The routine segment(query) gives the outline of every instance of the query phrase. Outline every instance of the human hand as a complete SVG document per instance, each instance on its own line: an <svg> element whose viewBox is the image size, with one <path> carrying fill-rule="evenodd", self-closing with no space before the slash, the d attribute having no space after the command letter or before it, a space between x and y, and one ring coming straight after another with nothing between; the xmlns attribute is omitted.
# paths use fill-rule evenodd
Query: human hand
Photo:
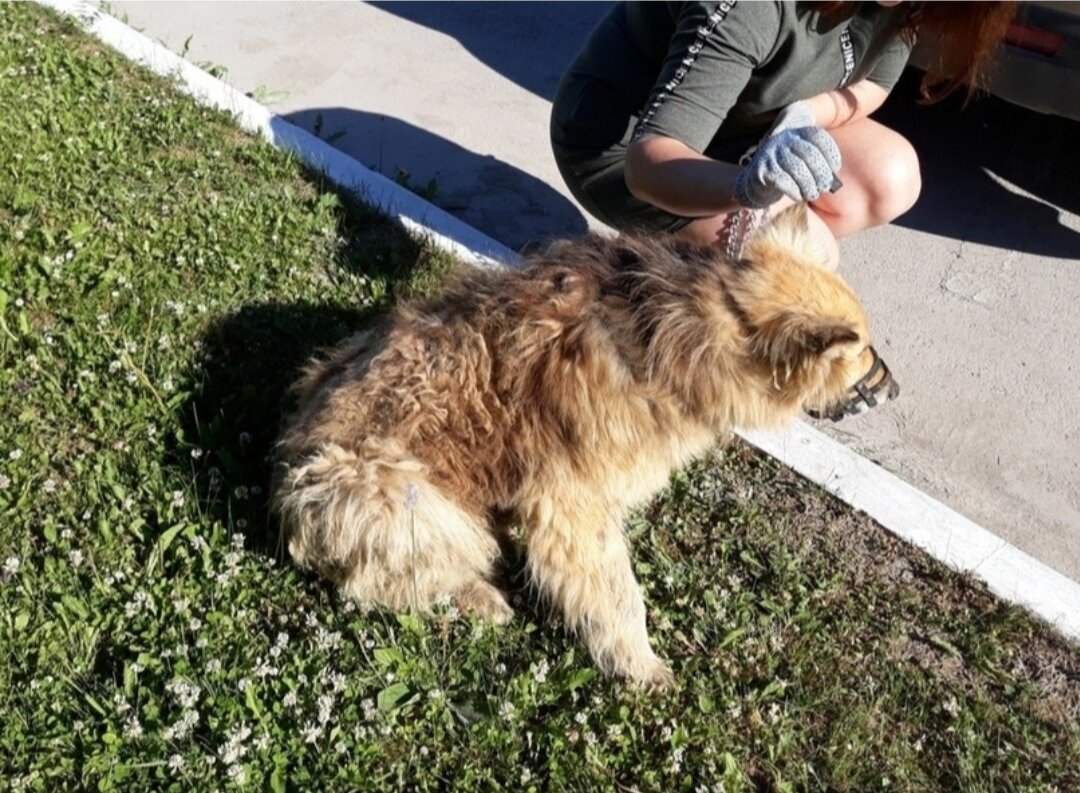
<svg viewBox="0 0 1080 793"><path fill-rule="evenodd" d="M812 112L804 103L796 102L783 109L766 137L759 145L749 162L737 176L734 187L734 196L741 205L758 208L767 207L785 196L797 201L813 201L826 191L835 191L841 185L835 173L841 168L840 152L831 136L823 129L815 125Z"/></svg>

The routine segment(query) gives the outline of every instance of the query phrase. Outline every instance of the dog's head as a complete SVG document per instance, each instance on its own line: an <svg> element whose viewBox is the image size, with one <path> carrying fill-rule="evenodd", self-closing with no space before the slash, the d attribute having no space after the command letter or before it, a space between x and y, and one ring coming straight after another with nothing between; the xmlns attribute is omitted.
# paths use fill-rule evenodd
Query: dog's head
<svg viewBox="0 0 1080 793"><path fill-rule="evenodd" d="M857 413L896 396L900 390L871 346L866 314L854 293L839 276L825 267L826 257L814 245L808 231L806 206L799 204L783 212L748 241L728 288L749 333L749 350L770 400L794 414L802 407L813 415L835 418Z"/></svg>

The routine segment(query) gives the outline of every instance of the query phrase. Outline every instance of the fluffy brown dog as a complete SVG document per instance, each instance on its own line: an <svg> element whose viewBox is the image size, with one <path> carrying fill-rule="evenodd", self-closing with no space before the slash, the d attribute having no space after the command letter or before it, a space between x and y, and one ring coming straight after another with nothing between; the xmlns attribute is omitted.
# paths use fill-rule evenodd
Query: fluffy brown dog
<svg viewBox="0 0 1080 793"><path fill-rule="evenodd" d="M622 527L628 510L665 486L671 473L733 429L785 423L806 406L824 410L841 401L871 364L866 317L856 297L839 277L820 266L808 243L804 208L789 210L749 241L743 259L728 262L719 250L662 239L592 237L555 245L520 269L474 272L436 300L399 308L381 329L357 335L309 366L296 386L299 406L283 433L274 500L293 559L335 582L351 597L396 608L425 608L442 595L498 623L513 617L508 601L490 581L498 546L488 520L492 510L513 510L523 523L531 578L584 638L596 662L605 670L654 687L672 683L672 672L650 647L643 601Z"/></svg>

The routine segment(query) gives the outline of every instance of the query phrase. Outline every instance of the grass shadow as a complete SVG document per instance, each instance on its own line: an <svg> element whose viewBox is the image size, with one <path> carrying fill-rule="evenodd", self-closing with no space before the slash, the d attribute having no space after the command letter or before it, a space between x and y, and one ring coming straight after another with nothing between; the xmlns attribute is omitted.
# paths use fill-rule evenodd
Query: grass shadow
<svg viewBox="0 0 1080 793"><path fill-rule="evenodd" d="M267 510L275 441L290 406L289 389L304 363L320 351L369 326L401 297L431 293L444 278L450 261L404 231L399 225L328 182L322 174L305 168L303 177L323 195L334 196L340 203L336 232L338 239L329 273L360 275L379 285L375 300L358 298L354 306L337 300L267 300L243 303L210 324L198 340L202 353L190 376L195 385L190 399L181 407L182 423L178 441L169 448L165 463L186 471L192 468L190 449L207 450L203 476L196 472L194 489L208 517L246 535L250 549L270 555L277 554L277 528Z"/></svg>

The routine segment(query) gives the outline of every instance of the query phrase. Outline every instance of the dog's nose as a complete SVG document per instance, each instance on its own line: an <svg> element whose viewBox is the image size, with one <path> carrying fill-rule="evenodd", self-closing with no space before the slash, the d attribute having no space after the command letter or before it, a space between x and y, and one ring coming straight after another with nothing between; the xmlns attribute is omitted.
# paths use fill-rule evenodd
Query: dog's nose
<svg viewBox="0 0 1080 793"><path fill-rule="evenodd" d="M887 399L890 401L898 397L900 392L900 388L898 383L894 379L890 381L887 394Z"/></svg>

